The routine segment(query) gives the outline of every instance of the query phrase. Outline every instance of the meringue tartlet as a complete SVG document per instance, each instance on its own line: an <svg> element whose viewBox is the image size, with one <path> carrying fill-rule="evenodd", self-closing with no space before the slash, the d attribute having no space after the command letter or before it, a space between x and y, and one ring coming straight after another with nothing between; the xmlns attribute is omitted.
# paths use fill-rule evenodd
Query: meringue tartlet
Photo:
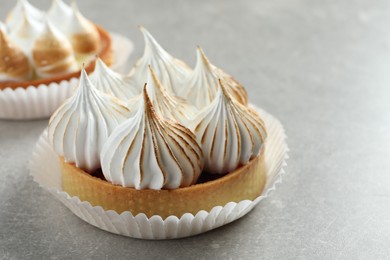
<svg viewBox="0 0 390 260"><path fill-rule="evenodd" d="M195 71L181 61L169 55L145 29L141 27L146 43L144 53L127 77L114 72L98 60L94 71L90 76L82 69L79 86L74 93L51 117L48 128L48 139L60 159L63 190L71 196L78 196L80 200L120 213L128 210L134 215L142 213L149 217L156 215L166 218L171 215L179 217L186 213L195 214L202 210L210 211L214 207L244 200L253 200L262 193L266 180L265 145L267 134L264 122L258 113L247 106L247 95L244 87L229 75L211 63L199 47Z"/></svg>
<svg viewBox="0 0 390 260"><path fill-rule="evenodd" d="M0 89L9 88L14 89L19 87L24 88L31 86L47 85L53 82L59 83L63 80L69 80L80 75L80 70L83 64L88 72L93 71L94 61L98 55L107 65L111 65L113 61L111 38L106 30L86 19L80 12L74 1L70 7L61 0L54 0L49 10L44 12L34 7L26 0L18 0L17 4L8 15L5 24L0 24L0 57L2 61L0 65Z"/></svg>

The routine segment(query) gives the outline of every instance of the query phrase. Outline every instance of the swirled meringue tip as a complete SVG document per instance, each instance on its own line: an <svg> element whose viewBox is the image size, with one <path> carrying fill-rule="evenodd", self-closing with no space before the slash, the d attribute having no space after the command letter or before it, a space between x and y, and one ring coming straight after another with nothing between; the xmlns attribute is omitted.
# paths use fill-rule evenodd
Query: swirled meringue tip
<svg viewBox="0 0 390 260"><path fill-rule="evenodd" d="M239 102L245 105L248 103L247 93L244 87L237 81L231 76L225 72L221 69L212 64L202 49L198 46L197 53L197 62L194 70L189 79L187 97L191 100L195 100L195 105L199 108L203 107L209 103L213 100L218 89L218 79L222 79L225 83L226 88L229 93ZM204 88L207 87L207 90Z"/></svg>
<svg viewBox="0 0 390 260"><path fill-rule="evenodd" d="M210 62L208 58L205 54L203 50L200 46L197 46L197 51L196 49L197 56L197 60L195 68L208 68L210 71L213 67L213 66Z"/></svg>
<svg viewBox="0 0 390 260"><path fill-rule="evenodd" d="M163 86L170 92L182 97L181 93L183 90L183 83L188 76L191 70L185 63L173 57L161 47L149 32L144 27L140 26L139 27L144 36L145 44L144 52L142 56L133 67L129 74L132 79L133 85L137 87L142 85L148 77L149 73L148 65L151 65Z"/></svg>
<svg viewBox="0 0 390 260"><path fill-rule="evenodd" d="M37 76L43 78L60 75L72 72L77 71L79 68L75 59L72 47L67 39L50 21L46 16L44 24L44 28L42 32L35 41L32 50L32 56L36 69Z"/></svg>
<svg viewBox="0 0 390 260"><path fill-rule="evenodd" d="M62 0L53 0L51 5L47 13L50 19L55 25L63 30L65 29L72 15L72 8Z"/></svg>
<svg viewBox="0 0 390 260"><path fill-rule="evenodd" d="M132 80L127 76L125 76L118 73L109 68L101 59L97 57L96 59L94 72L90 74L90 79L97 89L105 93L110 94L120 99L127 101L140 94L138 90L132 86L130 82Z"/></svg>
<svg viewBox="0 0 390 260"><path fill-rule="evenodd" d="M145 45L145 53L150 50L152 53L170 56L171 55L167 53L156 40L150 33L149 31L144 28L146 27L140 26L139 27L139 28L142 33L144 37Z"/></svg>
<svg viewBox="0 0 390 260"><path fill-rule="evenodd" d="M21 49L11 42L6 33L5 28L0 26L0 81L16 81L27 80L32 77L32 68L29 62L28 58Z"/></svg>
<svg viewBox="0 0 390 260"><path fill-rule="evenodd" d="M49 140L57 154L64 157L65 161L69 163L73 163L79 168L91 173L100 168L100 153L102 148L108 137L117 126L128 118L129 111L123 102L113 96L107 95L95 89L92 83L88 78L86 71L82 69L79 86L72 96L64 102L62 106L54 113L50 119L48 129L48 134Z"/></svg>
<svg viewBox="0 0 390 260"><path fill-rule="evenodd" d="M4 33L5 34L9 33L8 32L6 27L4 23L0 21L0 31Z"/></svg>
<svg viewBox="0 0 390 260"><path fill-rule="evenodd" d="M137 189L174 189L189 186L196 182L203 168L202 153L200 148L190 130L179 124L172 121L167 121L161 118L156 112L145 85L143 91L143 103L135 115L116 128L105 144L102 150L101 157L102 168L105 178L111 183Z"/></svg>
<svg viewBox="0 0 390 260"><path fill-rule="evenodd" d="M11 31L10 36L11 40L20 46L25 53L30 53L34 40L40 35L44 27L42 22L32 19L27 12L23 9L20 16L20 21L16 27L10 30Z"/></svg>
<svg viewBox="0 0 390 260"><path fill-rule="evenodd" d="M44 15L44 12L35 7L30 3L26 0L18 0L16 4L13 9L9 12L6 19L6 23L9 28L13 30L15 26L17 26L20 22L23 12L27 12L28 16L35 20L42 20Z"/></svg>
<svg viewBox="0 0 390 260"><path fill-rule="evenodd" d="M148 92L151 93L151 97L153 105L160 115L167 119L177 121L185 125L189 122L188 121L195 115L196 108L188 104L186 100L177 97L168 92L158 79L154 71L149 64L150 75L147 86L148 88Z"/></svg>
<svg viewBox="0 0 390 260"><path fill-rule="evenodd" d="M198 45L196 53L196 64L194 69L189 76L184 84L186 88L185 96L188 101L193 105L199 109L201 109L205 107L211 103L215 96L218 88L218 77L215 72L215 67L211 64L209 60L204 53L202 49Z"/></svg>
<svg viewBox="0 0 390 260"><path fill-rule="evenodd" d="M191 122L189 128L195 132L198 141L202 147L205 163L205 171L214 174L224 174L232 171L245 164L258 155L267 135L265 128L264 123L255 111L241 104L231 96L223 80L219 80L219 88L215 98L210 105L200 112Z"/></svg>
<svg viewBox="0 0 390 260"><path fill-rule="evenodd" d="M73 47L79 59L86 59L88 55L94 55L100 51L101 47L101 43L100 36L94 24L83 16L80 11L75 1L73 1L71 5L72 9L71 15L65 29L71 41Z"/></svg>

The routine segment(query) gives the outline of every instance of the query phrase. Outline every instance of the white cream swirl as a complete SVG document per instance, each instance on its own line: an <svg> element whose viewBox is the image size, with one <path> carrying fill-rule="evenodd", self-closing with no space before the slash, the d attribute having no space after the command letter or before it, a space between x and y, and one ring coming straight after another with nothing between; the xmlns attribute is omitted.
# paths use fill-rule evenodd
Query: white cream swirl
<svg viewBox="0 0 390 260"><path fill-rule="evenodd" d="M215 98L210 105L200 112L191 122L189 128L196 134L198 142L202 147L205 163L205 171L210 173L219 174L223 174L234 170L241 165L245 165L254 157L258 155L267 135L264 123L256 112L249 108L239 103L231 97L223 83L219 80L220 88Z"/></svg>
<svg viewBox="0 0 390 260"><path fill-rule="evenodd" d="M73 12L72 8L62 0L53 0L52 4L50 8L47 13L48 16L51 22L57 27L62 30L65 30L68 24L71 19Z"/></svg>
<svg viewBox="0 0 390 260"><path fill-rule="evenodd" d="M223 80L225 86L230 95L239 102L246 105L248 100L246 91L234 78L212 64L210 62L200 47L197 47L197 60L195 68L188 78L184 85L185 85L185 89L184 96L195 106L199 109L201 109L210 104L213 99L214 99L219 88L219 79Z"/></svg>
<svg viewBox="0 0 390 260"><path fill-rule="evenodd" d="M1 22L0 25L0 82L7 81L16 81L29 80L32 76L33 71L28 58L21 49L10 41L7 35L6 29Z"/></svg>
<svg viewBox="0 0 390 260"><path fill-rule="evenodd" d="M41 21L37 21L30 17L26 11L23 11L20 17L20 21L14 29L10 29L10 36L9 34L10 39L18 45L27 55L31 55L31 51L33 44L37 37L41 34L44 29L44 25Z"/></svg>
<svg viewBox="0 0 390 260"><path fill-rule="evenodd" d="M57 154L64 157L67 162L73 163L78 167L88 172L93 172L100 167L100 152L108 137L115 128L128 117L129 111L125 105L121 101L114 97L105 94L95 89L93 85L90 81L84 69L81 74L79 87L75 92L52 116L49 123L48 132L49 140Z"/></svg>
<svg viewBox="0 0 390 260"><path fill-rule="evenodd" d="M130 84L131 79L127 76L122 75L116 72L111 69L98 57L95 63L95 67L94 72L90 74L90 79L91 81L97 89L105 93L110 94L122 100L126 101L140 94L139 91Z"/></svg>
<svg viewBox="0 0 390 260"><path fill-rule="evenodd" d="M8 28L12 31L18 26L23 18L24 14L25 13L26 13L28 17L36 21L42 21L44 17L44 12L38 9L32 5L26 0L18 0L17 3L7 16L6 21Z"/></svg>
<svg viewBox="0 0 390 260"><path fill-rule="evenodd" d="M153 69L149 66L150 71L150 75L147 86L149 95L150 95L152 102L157 113L161 115L167 119L177 121L185 125L188 123L191 118L195 115L196 111L194 107L188 104L186 100L177 97L170 92L166 91L165 87L161 84L155 73Z"/></svg>
<svg viewBox="0 0 390 260"><path fill-rule="evenodd" d="M92 57L100 51L101 47L101 41L99 33L95 25L90 21L83 16L77 6L76 2L72 2L72 12L70 17L68 21L64 27L64 31L67 35L73 47L78 59L82 62L84 62Z"/></svg>
<svg viewBox="0 0 390 260"><path fill-rule="evenodd" d="M35 40L32 50L32 59L35 66L37 77L44 78L62 75L73 72L78 71L79 67L75 59L72 47L70 43L64 35L55 27L51 23L48 19L46 19L43 31Z"/></svg>
<svg viewBox="0 0 390 260"><path fill-rule="evenodd" d="M101 160L103 173L105 177L109 182L127 187L131 187L137 189L173 189L187 186L195 184L202 170L202 152L192 132L180 124L162 119L155 111L152 103L144 86L144 91L143 102L136 114L117 127L106 142L101 153Z"/></svg>
<svg viewBox="0 0 390 260"><path fill-rule="evenodd" d="M191 70L184 62L173 57L163 49L146 29L140 26L140 29L144 35L145 47L143 55L137 62L129 74L133 80L132 84L137 88L141 90L142 86L145 84L149 74L148 66L150 65L154 70L162 85L170 92L181 97L183 90L183 83L188 76Z"/></svg>

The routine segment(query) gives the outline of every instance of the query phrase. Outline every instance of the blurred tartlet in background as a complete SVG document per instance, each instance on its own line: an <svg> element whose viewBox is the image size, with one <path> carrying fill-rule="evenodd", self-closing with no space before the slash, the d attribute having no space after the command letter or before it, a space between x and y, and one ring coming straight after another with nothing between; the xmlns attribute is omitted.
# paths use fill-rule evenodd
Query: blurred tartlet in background
<svg viewBox="0 0 390 260"><path fill-rule="evenodd" d="M0 118L8 118L12 119L27 118L48 117L70 94L71 89L76 85L82 67L84 66L87 72L91 72L94 66L94 62L98 56L108 67L115 63L115 57L114 53L118 51L113 44L112 35L103 28L84 17L74 1L70 6L62 0L54 0L48 10L44 12L31 5L27 0L19 0L7 16L4 23L0 23ZM47 102L46 106L42 106L42 102Z"/></svg>

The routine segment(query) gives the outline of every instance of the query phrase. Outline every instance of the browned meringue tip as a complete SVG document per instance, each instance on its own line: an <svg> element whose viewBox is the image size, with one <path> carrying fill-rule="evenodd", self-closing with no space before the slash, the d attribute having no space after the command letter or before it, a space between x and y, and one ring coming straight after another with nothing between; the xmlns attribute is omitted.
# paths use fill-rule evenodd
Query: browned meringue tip
<svg viewBox="0 0 390 260"><path fill-rule="evenodd" d="M198 45L197 48L198 62L200 62L200 58L206 66L210 67L211 64L209 59L208 58L205 54L202 48Z"/></svg>
<svg viewBox="0 0 390 260"><path fill-rule="evenodd" d="M6 46L4 45L8 43L6 33L3 29L0 29L0 40L1 46Z"/></svg>
<svg viewBox="0 0 390 260"><path fill-rule="evenodd" d="M145 83L143 88L143 92L144 106L145 112L152 111L154 112L154 108L149 96L147 89L147 83Z"/></svg>
<svg viewBox="0 0 390 260"><path fill-rule="evenodd" d="M223 80L219 78L218 80L220 88L221 88L222 94L223 96L227 98L229 102L233 102L236 103L229 92L228 91L224 84L223 85Z"/></svg>

